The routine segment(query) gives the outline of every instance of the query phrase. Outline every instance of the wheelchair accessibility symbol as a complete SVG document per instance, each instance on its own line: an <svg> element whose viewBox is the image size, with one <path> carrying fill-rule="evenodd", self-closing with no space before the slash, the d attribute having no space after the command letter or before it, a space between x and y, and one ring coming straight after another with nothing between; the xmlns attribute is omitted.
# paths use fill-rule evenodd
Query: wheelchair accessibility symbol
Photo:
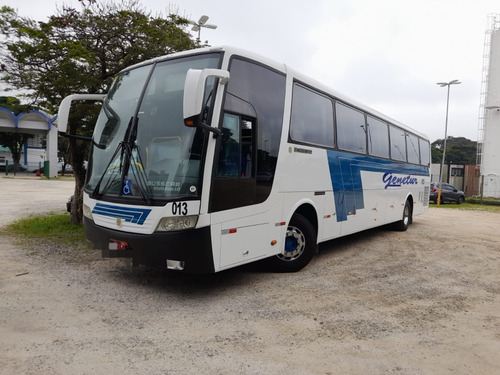
<svg viewBox="0 0 500 375"><path fill-rule="evenodd" d="M130 179L126 179L125 178L123 187L122 192L123 195L130 195L131 193L131 189L132 181Z"/></svg>

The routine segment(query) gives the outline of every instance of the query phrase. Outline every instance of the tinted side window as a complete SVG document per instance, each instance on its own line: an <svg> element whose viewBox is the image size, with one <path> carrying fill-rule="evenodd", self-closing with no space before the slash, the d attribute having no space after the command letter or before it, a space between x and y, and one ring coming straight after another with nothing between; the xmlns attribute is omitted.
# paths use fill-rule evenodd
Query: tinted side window
<svg viewBox="0 0 500 375"><path fill-rule="evenodd" d="M370 155L387 158L389 157L389 137L388 126L386 123L379 120L371 116L367 116L368 142L368 151Z"/></svg>
<svg viewBox="0 0 500 375"><path fill-rule="evenodd" d="M283 118L285 90L285 76L264 66L237 58L233 58L230 64L230 78L228 82L223 108L224 112L221 126L223 134L218 141L218 152L216 159L217 167L213 183L210 209L213 212L260 203L266 200L271 190L278 156Z"/></svg>
<svg viewBox="0 0 500 375"><path fill-rule="evenodd" d="M412 134L407 134L406 138L407 148L408 158L408 162L418 164L420 163L420 154L419 150L418 137Z"/></svg>
<svg viewBox="0 0 500 375"><path fill-rule="evenodd" d="M236 178L240 175L241 153L241 124L240 126L241 121L239 116L229 114L225 114L223 121L221 146L220 147L218 165L216 173L216 177L229 177Z"/></svg>
<svg viewBox="0 0 500 375"><path fill-rule="evenodd" d="M228 83L226 102L224 107L226 111L234 112L251 117L256 117L257 133L256 145L257 149L256 156L257 175L266 174L274 175L280 143L284 108L285 86L285 76L260 65L237 59L233 59L230 69L231 77Z"/></svg>
<svg viewBox="0 0 500 375"><path fill-rule="evenodd" d="M390 125L390 131L391 153L391 158L395 160L402 161L406 161L406 147L405 132L401 129Z"/></svg>
<svg viewBox="0 0 500 375"><path fill-rule="evenodd" d="M425 140L419 138L420 152L421 157L420 162L423 165L429 165L430 159L430 149L429 142Z"/></svg>
<svg viewBox="0 0 500 375"><path fill-rule="evenodd" d="M328 98L312 91L302 86L294 84L291 118L290 131L290 136L292 140L334 147L334 142L333 107L332 101Z"/></svg>
<svg viewBox="0 0 500 375"><path fill-rule="evenodd" d="M360 153L366 153L366 135L365 131L366 127L365 122L365 118L362 112L337 102L336 105L337 140L339 148L350 151L354 151Z"/></svg>

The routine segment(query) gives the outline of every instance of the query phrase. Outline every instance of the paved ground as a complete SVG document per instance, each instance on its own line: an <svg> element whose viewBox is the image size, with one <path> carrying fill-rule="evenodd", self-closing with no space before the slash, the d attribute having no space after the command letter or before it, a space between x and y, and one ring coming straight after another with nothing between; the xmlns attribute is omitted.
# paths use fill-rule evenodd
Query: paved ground
<svg viewBox="0 0 500 375"><path fill-rule="evenodd" d="M417 217L405 233L376 229L325 244L309 266L297 274L272 274L242 268L208 276L198 276L144 269L134 274L126 263L119 260L102 260L96 253L40 243L22 247L12 238L0 237L0 374L188 374L408 374L500 374L500 214L431 208L425 215ZM0 178L3 223L33 213L63 209L73 187L71 182Z"/></svg>
<svg viewBox="0 0 500 375"><path fill-rule="evenodd" d="M33 176L26 177L23 173L18 177L13 177L9 174L8 178L0 175L0 198L2 210L2 219L4 223L33 214L44 213L54 211L65 210L68 198L73 194L74 188L74 181L68 178L63 180L55 179L46 179Z"/></svg>

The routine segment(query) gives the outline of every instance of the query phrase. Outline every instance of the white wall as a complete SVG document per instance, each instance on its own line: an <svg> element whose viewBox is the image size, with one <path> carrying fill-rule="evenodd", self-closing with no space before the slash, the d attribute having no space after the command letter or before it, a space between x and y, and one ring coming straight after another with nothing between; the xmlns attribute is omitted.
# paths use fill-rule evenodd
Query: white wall
<svg viewBox="0 0 500 375"><path fill-rule="evenodd" d="M481 173L484 177L483 195L489 197L495 197L500 198L500 28L492 32L491 41L491 48L490 55L488 89L485 104L485 117L483 139L483 152L481 168Z"/></svg>

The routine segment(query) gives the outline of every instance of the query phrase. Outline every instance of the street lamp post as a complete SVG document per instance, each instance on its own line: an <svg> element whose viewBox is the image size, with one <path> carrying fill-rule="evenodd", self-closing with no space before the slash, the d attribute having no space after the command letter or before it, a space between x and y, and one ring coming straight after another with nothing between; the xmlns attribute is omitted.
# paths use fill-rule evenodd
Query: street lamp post
<svg viewBox="0 0 500 375"><path fill-rule="evenodd" d="M438 199L437 204L440 205L441 190L441 186L443 175L444 164L445 160L446 148L447 137L448 117L449 103L450 89L450 85L461 84L459 80L456 79L448 82L440 82L436 83L441 87L447 87L447 99L446 108L445 129L442 160L441 165L439 177L439 182Z"/></svg>

